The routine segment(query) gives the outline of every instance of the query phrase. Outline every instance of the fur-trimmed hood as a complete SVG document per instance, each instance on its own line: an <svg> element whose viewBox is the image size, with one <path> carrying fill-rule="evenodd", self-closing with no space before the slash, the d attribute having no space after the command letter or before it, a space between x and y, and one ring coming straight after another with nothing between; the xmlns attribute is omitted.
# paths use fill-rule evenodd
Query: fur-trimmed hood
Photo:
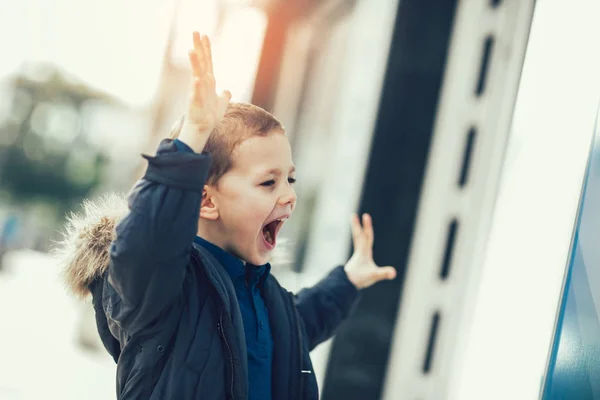
<svg viewBox="0 0 600 400"><path fill-rule="evenodd" d="M55 246L54 253L62 268L63 280L70 292L80 298L86 298L90 293L90 284L103 275L108 268L110 257L110 246L115 237L115 227L128 211L126 195L110 194L93 201L87 199L82 205L82 211L78 213L71 213L68 217L63 232L63 239ZM285 238L281 238L271 257L271 264L273 268L290 263L287 254L287 242Z"/></svg>
<svg viewBox="0 0 600 400"><path fill-rule="evenodd" d="M54 253L62 267L64 281L70 292L81 298L87 297L90 292L89 285L104 274L108 267L110 256L110 246L115 237L115 227L128 210L126 198L124 195L110 194L93 201L87 200L82 204L82 211L78 213L73 213L68 216L63 232L63 238L54 249Z"/></svg>

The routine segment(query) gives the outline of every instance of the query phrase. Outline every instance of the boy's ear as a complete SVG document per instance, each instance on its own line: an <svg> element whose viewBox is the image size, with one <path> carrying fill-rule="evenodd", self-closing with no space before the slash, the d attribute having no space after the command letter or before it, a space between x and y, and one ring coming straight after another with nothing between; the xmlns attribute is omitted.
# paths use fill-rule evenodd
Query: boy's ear
<svg viewBox="0 0 600 400"><path fill-rule="evenodd" d="M207 185L205 185L203 190L201 204L200 214L200 218L202 218L213 221L218 219L219 215L218 208L214 200L213 193L213 188Z"/></svg>

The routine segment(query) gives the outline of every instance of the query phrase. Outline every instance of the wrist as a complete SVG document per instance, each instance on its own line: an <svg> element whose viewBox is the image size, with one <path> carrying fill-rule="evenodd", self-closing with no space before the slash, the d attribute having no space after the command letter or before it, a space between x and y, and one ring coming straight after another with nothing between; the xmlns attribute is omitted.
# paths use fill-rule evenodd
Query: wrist
<svg viewBox="0 0 600 400"><path fill-rule="evenodd" d="M357 280L354 273L353 273L351 268L348 268L347 264L343 269L349 282L352 283L357 290L359 290L362 288L360 284Z"/></svg>
<svg viewBox="0 0 600 400"><path fill-rule="evenodd" d="M179 135L178 135L177 139L185 144L191 148L194 152L199 154L203 152L204 148L212 130L202 130L200 126L198 125L187 123L184 121L182 128Z"/></svg>

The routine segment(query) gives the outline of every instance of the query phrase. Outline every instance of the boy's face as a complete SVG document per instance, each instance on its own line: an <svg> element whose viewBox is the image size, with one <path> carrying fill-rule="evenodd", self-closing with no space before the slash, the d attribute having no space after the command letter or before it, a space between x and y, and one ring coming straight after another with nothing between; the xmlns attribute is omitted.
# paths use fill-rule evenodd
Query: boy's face
<svg viewBox="0 0 600 400"><path fill-rule="evenodd" d="M254 136L242 142L235 150L233 156L233 167L219 179L218 187L211 190L212 199L218 215L214 226L218 232L209 232L210 236L215 235L215 243L242 260L255 265L261 265L269 262L270 254L276 244L277 236L286 219L290 217L296 202L296 195L293 185L295 173L289 141L284 134L276 131L266 136Z"/></svg>

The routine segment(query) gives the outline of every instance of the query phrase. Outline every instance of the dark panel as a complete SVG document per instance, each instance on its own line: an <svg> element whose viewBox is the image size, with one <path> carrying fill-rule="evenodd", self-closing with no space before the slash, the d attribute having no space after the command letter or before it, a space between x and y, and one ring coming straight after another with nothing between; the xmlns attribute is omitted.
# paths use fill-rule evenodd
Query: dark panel
<svg viewBox="0 0 600 400"><path fill-rule="evenodd" d="M375 261L380 265L396 265L399 277L395 281L381 283L364 291L362 300L354 315L340 330L334 341L323 392L324 400L349 399L367 400L380 398L397 310L415 219L443 76L457 0L400 0L378 116L360 207L361 212L370 212L374 220L376 237L374 249Z"/></svg>

